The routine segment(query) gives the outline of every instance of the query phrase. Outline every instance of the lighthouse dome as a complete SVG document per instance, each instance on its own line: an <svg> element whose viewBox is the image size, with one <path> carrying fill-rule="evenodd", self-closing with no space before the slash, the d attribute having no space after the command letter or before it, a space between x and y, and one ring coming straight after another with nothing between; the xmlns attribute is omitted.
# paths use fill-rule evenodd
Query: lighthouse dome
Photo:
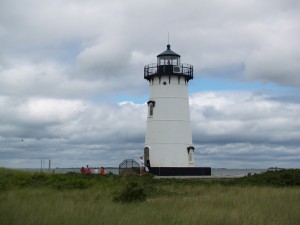
<svg viewBox="0 0 300 225"><path fill-rule="evenodd" d="M171 47L169 43L167 46L167 50L158 55L157 56L157 57L166 56L175 56L180 57L180 55L172 51L170 48Z"/></svg>

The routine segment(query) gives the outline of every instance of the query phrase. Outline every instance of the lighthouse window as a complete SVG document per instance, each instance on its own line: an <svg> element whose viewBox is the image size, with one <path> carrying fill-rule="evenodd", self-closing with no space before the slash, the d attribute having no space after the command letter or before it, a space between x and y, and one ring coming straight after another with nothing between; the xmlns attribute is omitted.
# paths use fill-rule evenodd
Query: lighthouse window
<svg viewBox="0 0 300 225"><path fill-rule="evenodd" d="M154 101L149 101L147 102L148 106L148 113L149 117L152 117L153 115L155 103Z"/></svg>
<svg viewBox="0 0 300 225"><path fill-rule="evenodd" d="M192 163L193 161L193 151L190 151L189 154L189 162Z"/></svg>
<svg viewBox="0 0 300 225"><path fill-rule="evenodd" d="M193 146L189 146L187 149L188 153L188 157L189 163L193 163L194 161L194 147Z"/></svg>
<svg viewBox="0 0 300 225"><path fill-rule="evenodd" d="M178 65L178 60L177 59L173 59L172 61L172 65Z"/></svg>
<svg viewBox="0 0 300 225"><path fill-rule="evenodd" d="M153 116L153 104L150 104L149 107L149 116Z"/></svg>

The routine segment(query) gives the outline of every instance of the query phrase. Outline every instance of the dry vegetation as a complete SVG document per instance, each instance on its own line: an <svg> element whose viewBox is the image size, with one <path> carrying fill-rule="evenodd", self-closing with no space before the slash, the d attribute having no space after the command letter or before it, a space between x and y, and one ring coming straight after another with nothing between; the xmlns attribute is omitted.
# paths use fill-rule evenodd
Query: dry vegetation
<svg viewBox="0 0 300 225"><path fill-rule="evenodd" d="M120 224L124 225L145 224L220 224L224 225L245 224L273 224L300 224L300 201L299 170L280 172L270 172L268 180L265 176L266 184L260 180L263 175L231 181L211 181L189 180L156 180L149 176L121 176L111 175L103 176L99 175L85 176L78 174L36 174L4 169L0 169L0 224L16 225L20 224L59 225L70 224L74 225L85 224L93 225L106 224Z"/></svg>

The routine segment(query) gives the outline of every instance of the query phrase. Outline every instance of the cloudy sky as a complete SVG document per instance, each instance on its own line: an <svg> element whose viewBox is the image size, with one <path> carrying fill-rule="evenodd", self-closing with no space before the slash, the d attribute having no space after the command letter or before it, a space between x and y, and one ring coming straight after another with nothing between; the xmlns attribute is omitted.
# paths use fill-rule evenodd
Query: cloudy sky
<svg viewBox="0 0 300 225"><path fill-rule="evenodd" d="M196 149L196 166L236 168L300 167L300 0L217 0L204 1L186 0L167 0L161 1L125 0L0 0L0 167L25 168L39 168L41 161L51 159L53 167L110 166L118 166L123 159L130 158L137 159L143 152L146 123L146 104L149 94L149 84L143 78L143 65L156 62L156 56L165 50L169 31L172 50L181 55L182 62L194 65L194 79L189 82L190 107L194 145Z"/></svg>

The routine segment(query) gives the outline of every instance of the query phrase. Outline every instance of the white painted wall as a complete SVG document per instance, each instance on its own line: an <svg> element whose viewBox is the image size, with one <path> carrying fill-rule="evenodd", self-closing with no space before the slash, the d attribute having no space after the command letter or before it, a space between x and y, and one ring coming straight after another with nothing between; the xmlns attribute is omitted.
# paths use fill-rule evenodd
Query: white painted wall
<svg viewBox="0 0 300 225"><path fill-rule="evenodd" d="M178 76L172 76L169 82L169 76L162 76L160 81L158 75L150 84L150 96L149 100L155 101L155 105L153 113L153 116L150 117L148 112L145 146L149 148L149 156L152 167L194 167L194 161L189 161L189 158L187 148L192 145L192 134L191 129L189 108L188 89L187 83L182 76L178 82ZM163 85L165 81L167 85Z"/></svg>

